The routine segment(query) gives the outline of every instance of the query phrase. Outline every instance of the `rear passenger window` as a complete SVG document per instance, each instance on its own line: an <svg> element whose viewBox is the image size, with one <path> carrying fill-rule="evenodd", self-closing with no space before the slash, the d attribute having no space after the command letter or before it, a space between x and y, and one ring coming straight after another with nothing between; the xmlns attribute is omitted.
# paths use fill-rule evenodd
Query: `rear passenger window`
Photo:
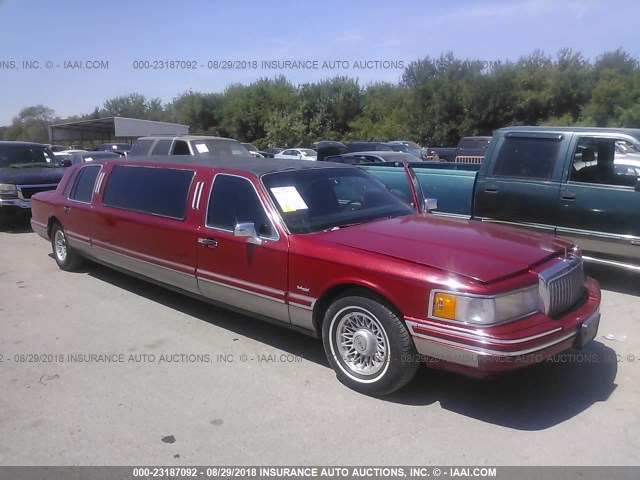
<svg viewBox="0 0 640 480"><path fill-rule="evenodd" d="M171 146L172 140L173 139L166 139L162 140L159 140L154 148L152 152L152 155L167 155L169 152Z"/></svg>
<svg viewBox="0 0 640 480"><path fill-rule="evenodd" d="M129 155L132 156L144 155L148 155L151 147L154 141L150 139L143 140L138 140L136 144L133 146L131 151Z"/></svg>
<svg viewBox="0 0 640 480"><path fill-rule="evenodd" d="M547 139L539 138L513 137L506 137L499 151L494 170L494 176L518 177L547 180L551 179L561 143L559 139L551 138Z"/></svg>
<svg viewBox="0 0 640 480"><path fill-rule="evenodd" d="M246 179L240 177L227 175L217 175L214 182L207 213L207 226L230 231L234 230L236 225L247 222L253 223L259 236L274 237L273 229L252 183Z"/></svg>
<svg viewBox="0 0 640 480"><path fill-rule="evenodd" d="M174 145L173 151L172 154L175 155L190 155L190 152L186 141L176 141Z"/></svg>
<svg viewBox="0 0 640 480"><path fill-rule="evenodd" d="M93 191L96 179L101 167L99 166L89 166L81 169L72 188L69 198L76 201L86 203L91 203Z"/></svg>
<svg viewBox="0 0 640 480"><path fill-rule="evenodd" d="M103 199L103 204L108 206L177 219L184 219L186 215L186 209L187 199L194 172L190 170L127 166L115 166L110 173L105 189Z"/></svg>

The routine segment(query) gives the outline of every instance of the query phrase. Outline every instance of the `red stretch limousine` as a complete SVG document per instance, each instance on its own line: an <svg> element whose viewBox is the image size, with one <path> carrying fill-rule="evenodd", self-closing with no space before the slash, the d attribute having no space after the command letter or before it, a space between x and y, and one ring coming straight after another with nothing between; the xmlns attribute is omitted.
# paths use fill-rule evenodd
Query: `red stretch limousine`
<svg viewBox="0 0 640 480"><path fill-rule="evenodd" d="M595 281L584 276L580 251L571 243L545 235L482 223L418 213L358 167L318 162L254 159L220 159L156 157L71 166L55 191L36 194L32 201L32 229L51 242L56 263L64 270L73 270L83 258L97 261L173 289L322 338L327 356L340 381L359 392L380 395L397 390L411 380L422 359L431 365L479 377L532 364L571 347L580 348L595 337L599 321L600 289Z"/></svg>

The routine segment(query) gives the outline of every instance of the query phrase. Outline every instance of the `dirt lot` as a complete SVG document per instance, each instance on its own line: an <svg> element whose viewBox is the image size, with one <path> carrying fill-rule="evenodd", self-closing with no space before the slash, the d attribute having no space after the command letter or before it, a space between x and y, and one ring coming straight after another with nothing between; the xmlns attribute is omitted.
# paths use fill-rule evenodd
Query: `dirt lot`
<svg viewBox="0 0 640 480"><path fill-rule="evenodd" d="M329 367L319 341L193 300L91 263L78 273L60 272L50 254L50 246L23 224L3 224L0 233L0 465L194 465L251 464L288 465L636 465L640 463L640 277L602 268L589 268L589 274L599 279L603 288L602 320L597 338L587 349L494 381L477 381L424 368L406 389L383 399L367 398L340 385Z"/></svg>

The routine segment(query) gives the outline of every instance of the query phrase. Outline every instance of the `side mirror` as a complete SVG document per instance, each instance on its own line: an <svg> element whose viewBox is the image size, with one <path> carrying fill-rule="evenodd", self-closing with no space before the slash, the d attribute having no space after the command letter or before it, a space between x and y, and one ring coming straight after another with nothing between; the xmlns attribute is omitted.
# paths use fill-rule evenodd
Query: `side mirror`
<svg viewBox="0 0 640 480"><path fill-rule="evenodd" d="M431 198L425 198L424 201L424 212L429 213L438 208L437 199Z"/></svg>
<svg viewBox="0 0 640 480"><path fill-rule="evenodd" d="M72 166L72 163L70 159L66 158L61 160L61 166L64 167L68 167Z"/></svg>
<svg viewBox="0 0 640 480"><path fill-rule="evenodd" d="M254 223L248 222L237 224L234 229L234 237L247 237L248 239L247 243L257 245L261 245L263 241L259 238L257 233L255 227Z"/></svg>

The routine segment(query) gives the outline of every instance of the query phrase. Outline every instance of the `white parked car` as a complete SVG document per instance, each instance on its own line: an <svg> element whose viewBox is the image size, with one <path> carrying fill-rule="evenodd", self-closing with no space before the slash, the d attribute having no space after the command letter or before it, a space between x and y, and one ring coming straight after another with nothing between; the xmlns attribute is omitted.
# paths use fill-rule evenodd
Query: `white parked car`
<svg viewBox="0 0 640 480"><path fill-rule="evenodd" d="M285 159L295 159L315 161L317 160L317 153L314 149L298 148L291 149L287 149L279 153L274 155L274 158Z"/></svg>

